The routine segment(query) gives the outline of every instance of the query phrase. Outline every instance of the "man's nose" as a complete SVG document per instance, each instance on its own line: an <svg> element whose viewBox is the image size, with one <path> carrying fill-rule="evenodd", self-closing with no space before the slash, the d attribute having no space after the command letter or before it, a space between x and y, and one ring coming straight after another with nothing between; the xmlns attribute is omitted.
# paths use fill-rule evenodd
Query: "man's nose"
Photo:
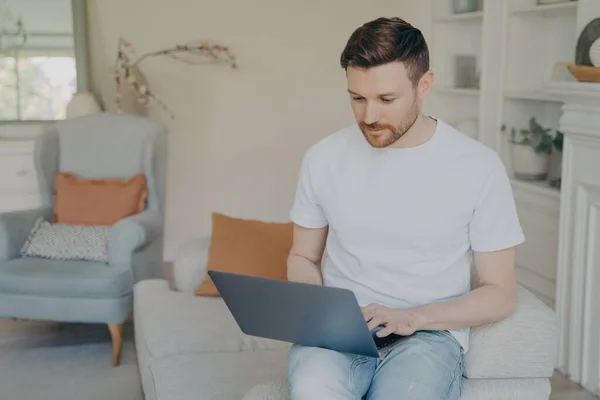
<svg viewBox="0 0 600 400"><path fill-rule="evenodd" d="M363 118L365 123L369 125L378 122L380 118L376 105L372 104L367 104L365 111L364 118Z"/></svg>

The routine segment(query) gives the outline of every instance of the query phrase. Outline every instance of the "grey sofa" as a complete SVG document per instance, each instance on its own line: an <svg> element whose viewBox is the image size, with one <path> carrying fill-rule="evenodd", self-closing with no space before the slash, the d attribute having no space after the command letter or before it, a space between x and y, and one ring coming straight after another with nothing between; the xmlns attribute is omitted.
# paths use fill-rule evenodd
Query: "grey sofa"
<svg viewBox="0 0 600 400"><path fill-rule="evenodd" d="M0 214L0 317L84 323L102 323L108 325L113 339L113 366L119 363L124 322L131 312L134 282L162 276L162 249L165 160L166 156L166 131L163 126L141 117L103 113L65 120L49 125L47 132L36 138L34 159L42 198L42 207L36 209ZM143 212L119 221L109 229L108 264L82 261L61 261L35 257L20 257L20 250L37 218L42 216L49 220L52 215L54 177L58 171L68 171L85 178L127 178L138 173L144 173L149 190L146 208Z"/></svg>
<svg viewBox="0 0 600 400"><path fill-rule="evenodd" d="M245 335L239 329L221 298L196 297L191 293L205 275L209 244L209 238L186 243L178 254L174 264L175 291L166 280L150 280L137 283L134 293L134 317L137 355L144 392L147 400L237 399L252 400L283 400L288 398L285 376L287 355L289 344ZM465 357L464 390L462 399L474 400L489 399L515 399L540 400L549 398L557 336L555 313L523 287L519 287L517 311L503 322L472 328L470 350Z"/></svg>

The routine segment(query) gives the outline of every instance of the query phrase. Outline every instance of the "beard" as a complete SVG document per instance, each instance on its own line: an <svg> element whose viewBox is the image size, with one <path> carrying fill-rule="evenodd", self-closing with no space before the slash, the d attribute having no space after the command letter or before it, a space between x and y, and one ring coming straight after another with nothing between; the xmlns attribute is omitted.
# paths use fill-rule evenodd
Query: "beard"
<svg viewBox="0 0 600 400"><path fill-rule="evenodd" d="M415 123L419 117L420 111L417 99L415 99L404 119L396 125L375 123L369 124L360 121L359 126L365 138L370 145L375 148L384 148L393 144L403 137L406 133ZM375 134L372 130L378 131Z"/></svg>

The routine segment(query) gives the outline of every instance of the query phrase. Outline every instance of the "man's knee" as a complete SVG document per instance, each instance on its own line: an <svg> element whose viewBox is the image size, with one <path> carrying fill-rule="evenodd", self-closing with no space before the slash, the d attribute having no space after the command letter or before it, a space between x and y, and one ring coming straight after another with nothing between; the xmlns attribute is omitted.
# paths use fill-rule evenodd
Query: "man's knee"
<svg viewBox="0 0 600 400"><path fill-rule="evenodd" d="M453 400L459 398L461 390L462 362L462 352L459 345L451 338L437 333L420 333L407 342L407 346L399 347L391 352L386 358L375 375L369 391L369 399L377 400L389 398L390 393L396 393L400 398L415 399L444 399ZM405 368L408 364L412 368Z"/></svg>
<svg viewBox="0 0 600 400"><path fill-rule="evenodd" d="M291 386L306 386L306 383L314 385L322 381L327 381L330 377L327 375L332 375L336 373L337 366L333 358L336 355L328 350L312 347L307 347L295 345L291 348L288 358L287 370L288 380Z"/></svg>
<svg viewBox="0 0 600 400"><path fill-rule="evenodd" d="M288 359L287 375L290 388L291 399L315 399L320 398L327 393L334 393L337 395L344 395L350 389L348 379L350 362L346 355L332 351L313 347L306 347L294 345L291 350Z"/></svg>

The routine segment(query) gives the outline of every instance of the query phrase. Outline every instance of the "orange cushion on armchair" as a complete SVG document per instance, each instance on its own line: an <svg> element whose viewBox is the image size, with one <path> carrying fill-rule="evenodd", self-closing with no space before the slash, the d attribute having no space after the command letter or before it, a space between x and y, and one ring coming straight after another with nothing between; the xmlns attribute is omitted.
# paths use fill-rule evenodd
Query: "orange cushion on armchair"
<svg viewBox="0 0 600 400"><path fill-rule="evenodd" d="M54 217L53 222L71 224L100 225L111 225L124 218L138 213L144 210L148 192L144 174L138 174L128 179L84 179L67 172L59 172L54 178Z"/></svg>
<svg viewBox="0 0 600 400"><path fill-rule="evenodd" d="M208 259L207 270L228 272L282 280L287 280L287 259L292 246L293 232L293 223L273 223L235 218L218 213L212 213L212 233ZM219 296L219 292L208 275L204 279L194 292L198 296Z"/></svg>

